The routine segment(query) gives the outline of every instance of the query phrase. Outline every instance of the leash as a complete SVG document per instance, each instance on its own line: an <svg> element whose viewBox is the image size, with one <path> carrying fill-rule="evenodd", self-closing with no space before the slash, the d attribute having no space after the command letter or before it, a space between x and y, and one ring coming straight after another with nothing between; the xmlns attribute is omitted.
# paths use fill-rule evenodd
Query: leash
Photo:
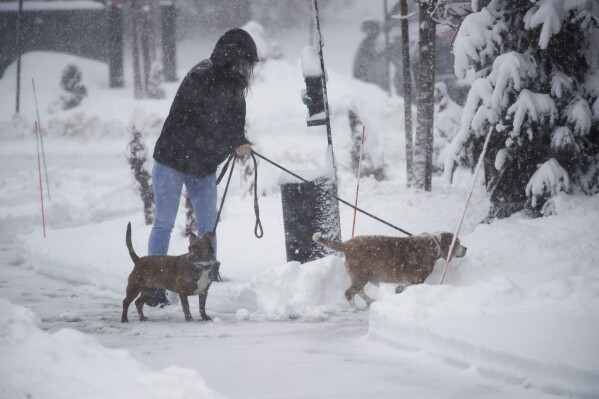
<svg viewBox="0 0 599 399"><path fill-rule="evenodd" d="M234 154L231 154L228 158L216 181L216 186L220 183L224 176L232 160L233 161L226 184L218 211L213 231L215 233L218 225L225 200L232 176L236 158L238 157ZM257 166L257 161L254 155L251 154L254 164L255 169L254 184L254 209L256 217L256 221L254 231L255 236L258 238L263 238L263 229L259 215L259 210L257 188L258 171Z"/></svg>
<svg viewBox="0 0 599 399"><path fill-rule="evenodd" d="M386 225L407 235L408 236L412 236L413 234L382 219L368 212L363 210L340 198L332 194L325 190L316 187L316 189L320 191L326 195L340 202L365 215ZM269 159L253 150L252 151L252 157L255 153L255 155L287 173L293 176L299 180L305 183L310 183L309 181L303 178L289 170ZM256 180L257 178L257 166L256 168Z"/></svg>

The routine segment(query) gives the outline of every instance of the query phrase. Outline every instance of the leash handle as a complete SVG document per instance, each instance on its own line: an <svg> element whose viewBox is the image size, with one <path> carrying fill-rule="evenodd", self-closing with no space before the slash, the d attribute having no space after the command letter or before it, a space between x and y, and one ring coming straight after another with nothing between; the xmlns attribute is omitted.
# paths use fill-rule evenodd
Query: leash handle
<svg viewBox="0 0 599 399"><path fill-rule="evenodd" d="M214 234L218 225L230 183L232 176L236 158L238 157L234 154L231 154L227 160L216 181L216 185L218 185L224 176L231 163L231 167L223 195L221 201L213 230ZM257 186L258 172L257 165L257 161L253 153L251 155L254 162L255 169L254 186L254 209L256 217L256 221L254 231L255 236L259 239L263 237L264 233L259 214L259 210Z"/></svg>
<svg viewBox="0 0 599 399"><path fill-rule="evenodd" d="M264 233L259 214L258 194L257 190L258 180L258 170L257 161L255 156L252 151L251 156L253 160L255 169L254 172L254 208L256 219L254 231L255 236L259 239L263 237Z"/></svg>

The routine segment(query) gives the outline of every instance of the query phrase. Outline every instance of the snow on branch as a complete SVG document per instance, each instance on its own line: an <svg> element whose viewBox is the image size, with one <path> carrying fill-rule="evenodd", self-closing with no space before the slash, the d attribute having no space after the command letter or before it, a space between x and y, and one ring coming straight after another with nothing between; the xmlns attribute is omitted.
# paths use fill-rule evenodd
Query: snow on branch
<svg viewBox="0 0 599 399"><path fill-rule="evenodd" d="M551 136L551 147L556 150L561 150L570 147L575 146L575 141L571 131L567 126L560 126L555 129Z"/></svg>
<svg viewBox="0 0 599 399"><path fill-rule="evenodd" d="M507 115L513 115L513 135L518 136L525 121L532 123L542 123L542 117L549 117L550 122L552 125L557 116L557 109L555 103L548 94L534 93L527 89L523 89L520 93L516 102L507 110Z"/></svg>
<svg viewBox="0 0 599 399"><path fill-rule="evenodd" d="M541 30L538 44L541 49L546 49L552 36L560 32L562 25L566 22L571 12L578 12L574 18L587 26L592 16L589 12L590 5L588 0L540 0L524 15L525 29L531 30L541 26Z"/></svg>
<svg viewBox="0 0 599 399"><path fill-rule="evenodd" d="M561 98L565 93L569 92L573 89L573 85L574 79L559 71L557 71L552 75L551 80L551 95L557 98Z"/></svg>
<svg viewBox="0 0 599 399"><path fill-rule="evenodd" d="M551 158L539 167L535 173L534 173L526 187L526 193L527 197L531 198L533 207L536 207L539 199L554 197L560 191L569 192L570 188L570 180L568 174L554 158Z"/></svg>
<svg viewBox="0 0 599 399"><path fill-rule="evenodd" d="M454 65L454 73L460 78L465 78L467 71L473 68L477 70L486 62L499 52L499 47L503 43L502 35L507 29L507 24L503 21L496 19L486 7L479 12L467 15L464 19L456 36L453 48L455 58Z"/></svg>
<svg viewBox="0 0 599 399"><path fill-rule="evenodd" d="M532 8L527 12L524 18L525 25L525 29L530 30L542 25L539 41L539 45L541 49L546 49L551 37L560 32L562 25L563 13L563 8L561 4L563 0L541 0Z"/></svg>
<svg viewBox="0 0 599 399"><path fill-rule="evenodd" d="M564 109L567 120L572 126L574 132L581 136L585 136L591 131L592 117L592 112L589 103L585 99L578 97Z"/></svg>
<svg viewBox="0 0 599 399"><path fill-rule="evenodd" d="M513 51L508 53L498 56L493 63L493 68L488 78L494 87L491 103L491 107L505 109L508 102L510 91L520 91L523 86L526 86L529 81L537 77L538 70L536 62L532 56Z"/></svg>
<svg viewBox="0 0 599 399"><path fill-rule="evenodd" d="M481 129L486 121L492 123L496 122L497 118L496 113L490 107L490 100L493 88L489 81L483 78L479 78L473 82L471 89L468 95L466 103L462 114L461 125L476 131Z"/></svg>

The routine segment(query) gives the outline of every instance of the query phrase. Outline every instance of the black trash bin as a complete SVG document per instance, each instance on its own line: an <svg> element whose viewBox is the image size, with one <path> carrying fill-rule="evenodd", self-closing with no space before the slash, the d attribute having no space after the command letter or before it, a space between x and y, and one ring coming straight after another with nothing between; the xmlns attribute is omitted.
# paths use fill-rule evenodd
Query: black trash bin
<svg viewBox="0 0 599 399"><path fill-rule="evenodd" d="M291 182L281 183L281 190L287 261L296 261L303 263L324 257L332 252L326 248L315 243L312 239L314 232L321 232L325 237L335 240L341 240L339 209L338 201L322 192L321 189L337 197L337 191L334 178L327 176L323 176L306 183L300 182Z"/></svg>

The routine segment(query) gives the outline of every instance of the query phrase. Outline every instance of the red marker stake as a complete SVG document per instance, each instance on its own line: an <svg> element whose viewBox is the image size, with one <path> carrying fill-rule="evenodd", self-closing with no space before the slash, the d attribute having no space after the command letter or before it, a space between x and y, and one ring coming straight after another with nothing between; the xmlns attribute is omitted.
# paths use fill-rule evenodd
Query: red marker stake
<svg viewBox="0 0 599 399"><path fill-rule="evenodd" d="M491 127L488 133L483 146L474 175L471 188L469 192L464 210L455 232L450 246L449 251L442 275L439 282L440 286L442 284L446 273L448 268L448 265L452 257L453 253L454 246L462 225L466 212L470 202L477 178L482 165L485 154L489 143L493 128Z"/></svg>
<svg viewBox="0 0 599 399"><path fill-rule="evenodd" d="M44 205L43 198L42 176L41 167L40 153L39 149L38 128L38 124L35 120L35 128L36 140L37 154L38 168L39 180L40 196L41 204L42 218L43 232L44 238L46 238L45 221Z"/></svg>
<svg viewBox="0 0 599 399"><path fill-rule="evenodd" d="M352 230L352 238L354 238L355 228L357 209L358 203L359 189L359 185L361 174L361 166L363 150L364 145L365 133L365 127L363 124L362 137L359 160L358 177L356 192L356 195L354 212Z"/></svg>

